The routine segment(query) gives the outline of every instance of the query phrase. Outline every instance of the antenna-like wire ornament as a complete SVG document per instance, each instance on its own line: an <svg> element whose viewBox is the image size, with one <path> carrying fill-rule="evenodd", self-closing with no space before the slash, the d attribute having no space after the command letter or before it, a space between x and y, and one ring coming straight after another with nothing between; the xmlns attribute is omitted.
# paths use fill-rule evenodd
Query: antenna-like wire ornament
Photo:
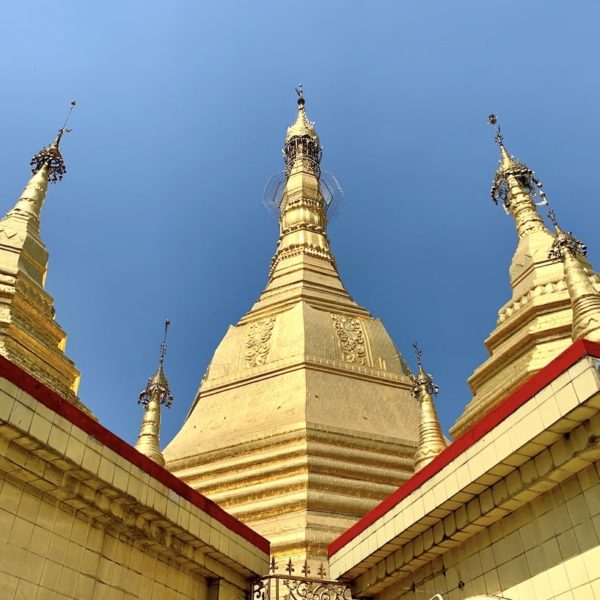
<svg viewBox="0 0 600 600"><path fill-rule="evenodd" d="M416 341L412 343L412 345L417 359L418 367L421 368L423 367L422 360L423 353L422 352Z"/></svg>
<svg viewBox="0 0 600 600"><path fill-rule="evenodd" d="M168 329L170 324L170 320L166 318L164 325L164 334L160 349L160 363L162 364L166 355L167 347L166 341L167 337Z"/></svg>

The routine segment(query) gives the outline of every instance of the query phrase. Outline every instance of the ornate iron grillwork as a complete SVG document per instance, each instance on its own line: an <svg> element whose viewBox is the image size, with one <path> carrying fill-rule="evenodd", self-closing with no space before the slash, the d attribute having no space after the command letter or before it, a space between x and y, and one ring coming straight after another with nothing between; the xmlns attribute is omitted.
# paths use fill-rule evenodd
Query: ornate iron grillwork
<svg viewBox="0 0 600 600"><path fill-rule="evenodd" d="M253 580L250 600L352 600L350 587L346 584L330 580L279 574L273 574L261 579Z"/></svg>
<svg viewBox="0 0 600 600"><path fill-rule="evenodd" d="M317 179L321 176L320 165L322 154L322 149L318 140L313 139L309 135L304 136L294 136L284 146L285 170L286 178L290 175L291 169L297 160L301 160L303 165L311 169Z"/></svg>

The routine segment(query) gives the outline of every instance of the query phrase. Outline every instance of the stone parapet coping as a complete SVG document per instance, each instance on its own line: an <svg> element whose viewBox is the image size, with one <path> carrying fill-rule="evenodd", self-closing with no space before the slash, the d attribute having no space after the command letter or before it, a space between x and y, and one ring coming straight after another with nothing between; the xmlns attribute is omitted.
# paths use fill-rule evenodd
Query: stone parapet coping
<svg viewBox="0 0 600 600"><path fill-rule="evenodd" d="M584 340L578 340L501 402L441 453L430 463L416 473L405 483L330 544L328 548L328 553L330 558L356 539L372 525L384 517L402 501L427 483L436 475L475 444L547 386L553 382L576 363L586 356L600 358L600 344Z"/></svg>
<svg viewBox="0 0 600 600"><path fill-rule="evenodd" d="M270 543L256 532L232 516L209 499L194 490L167 470L148 458L68 401L64 399L5 358L0 355L0 375L47 407L129 462L137 467L178 495L191 503L233 533L238 535L268 556L270 552Z"/></svg>

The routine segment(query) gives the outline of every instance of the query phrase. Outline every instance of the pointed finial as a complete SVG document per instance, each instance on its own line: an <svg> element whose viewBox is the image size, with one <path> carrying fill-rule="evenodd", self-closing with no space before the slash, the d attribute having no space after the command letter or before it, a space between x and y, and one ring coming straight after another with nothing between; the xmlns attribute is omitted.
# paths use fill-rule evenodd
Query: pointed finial
<svg viewBox="0 0 600 600"><path fill-rule="evenodd" d="M298 110L295 122L288 127L283 152L286 167L285 172L287 178L290 174L296 159L300 159L303 165L308 166L319 179L320 175L320 164L322 153L322 148L313 123L308 120L305 110L305 99L302 83L295 88L298 98Z"/></svg>
<svg viewBox="0 0 600 600"><path fill-rule="evenodd" d="M569 231L565 232L559 226L555 212L551 209L548 209L548 216L552 223L556 231L556 237L553 243L548 256L549 259L564 261L565 257L565 253L569 253L572 257L585 256L587 253L587 246L572 235Z"/></svg>
<svg viewBox="0 0 600 600"><path fill-rule="evenodd" d="M490 113L488 117L488 124L495 128L495 140L500 149L500 164L495 176L490 192L491 198L496 205L500 200L507 215L511 213L511 186L516 185L529 197L528 201L532 204L533 211L535 212L535 206L542 206L547 205L548 201L541 182L530 168L524 163L520 162L508 153L496 114ZM532 215L532 219L540 222L535 227L544 227L539 216ZM540 198L536 203L536 196ZM523 215L518 216L522 219Z"/></svg>
<svg viewBox="0 0 600 600"><path fill-rule="evenodd" d="M164 333L163 340L160 347L160 353L159 366L154 376L149 379L146 388L140 393L138 402L147 406L154 396L155 391L157 394L157 398L159 402L169 408L173 401L173 397L170 391L168 382L164 373L163 366L167 348L166 340L168 328L171 322L166 318L164 326Z"/></svg>
<svg viewBox="0 0 600 600"><path fill-rule="evenodd" d="M292 561L290 557L286 565L286 572L291 576L295 570Z"/></svg>
<svg viewBox="0 0 600 600"><path fill-rule="evenodd" d="M60 142L64 133L69 133L71 130L66 127L73 109L77 105L74 99L70 104L63 126L59 129L58 134L54 141L47 147L41 150L32 158L30 162L32 174L38 173L45 165L48 170L48 182L55 183L61 180L67 171L59 147Z"/></svg>
<svg viewBox="0 0 600 600"><path fill-rule="evenodd" d="M492 113L488 117L488 122L491 126L495 127L495 140L502 148L504 144L503 135L502 137L500 126L496 124L498 120L496 115Z"/></svg>
<svg viewBox="0 0 600 600"><path fill-rule="evenodd" d="M302 83L299 83L295 90L298 96L298 104L299 106L303 106L305 104L305 100L304 96L303 87Z"/></svg>
<svg viewBox="0 0 600 600"><path fill-rule="evenodd" d="M160 349L160 363L163 364L167 349L166 339L167 339L168 328L170 324L170 320L166 318L164 325L164 334Z"/></svg>
<svg viewBox="0 0 600 600"><path fill-rule="evenodd" d="M555 212L553 209L549 209L547 212L549 218L555 228L558 234L561 230L559 226Z"/></svg>
<svg viewBox="0 0 600 600"><path fill-rule="evenodd" d="M417 359L418 367L418 372L416 376L412 376L414 386L412 391L413 397L418 398L422 390L427 392L431 395L436 395L440 392L438 386L434 384L432 377L424 371L422 358L423 354L416 341L412 345Z"/></svg>
<svg viewBox="0 0 600 600"><path fill-rule="evenodd" d="M423 355L422 351L418 345L416 341L412 343L412 345L416 356L419 369L422 369L422 355Z"/></svg>
<svg viewBox="0 0 600 600"><path fill-rule="evenodd" d="M302 566L301 571L304 576L307 577L310 575L311 571L307 560L305 558L305 560Z"/></svg>

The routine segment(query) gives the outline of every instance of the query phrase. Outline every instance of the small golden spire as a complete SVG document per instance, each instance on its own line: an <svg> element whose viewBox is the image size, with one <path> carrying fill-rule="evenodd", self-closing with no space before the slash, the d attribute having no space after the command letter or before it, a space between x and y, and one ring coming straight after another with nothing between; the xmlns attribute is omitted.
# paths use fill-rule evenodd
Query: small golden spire
<svg viewBox="0 0 600 600"><path fill-rule="evenodd" d="M414 459L415 472L421 469L430 462L441 452L446 448L447 444L442 433L433 398L440 391L434 383L431 376L425 372L422 362L422 352L415 341L413 345L418 363L418 371L416 376L412 376L414 386L412 392L413 396L418 400L420 407L419 440Z"/></svg>
<svg viewBox="0 0 600 600"><path fill-rule="evenodd" d="M159 365L157 371L148 381L146 388L140 393L138 402L144 405L145 409L140 432L135 447L140 452L164 467L165 461L160 448L160 405L164 404L168 409L174 400L170 391L168 381L165 375L163 366L167 348L166 339L170 321L166 319L164 329L164 336L161 344Z"/></svg>
<svg viewBox="0 0 600 600"><path fill-rule="evenodd" d="M504 143L504 139L495 114L489 114L488 123L496 128L495 139L500 149L500 161L491 190L491 198L497 204L501 200L505 213L513 215L519 237L523 237L535 231L548 231L535 206L548 204L542 184L531 169L524 163L518 161L508 152ZM539 202L534 201L537 195Z"/></svg>
<svg viewBox="0 0 600 600"><path fill-rule="evenodd" d="M39 151L30 161L32 175L13 209L8 212L6 216L14 216L26 219L29 227L39 232L39 221L41 209L46 196L48 183L55 183L61 180L66 172L65 164L59 146L63 134L71 131L66 125L76 102L72 100L66 119L55 140L48 146Z"/></svg>
<svg viewBox="0 0 600 600"><path fill-rule="evenodd" d="M600 295L593 286L587 271L580 258L587 254L587 246L578 240L569 232L563 231L558 224L554 211L549 210L548 215L555 227L556 237L549 254L549 258L562 261L564 265L564 274L570 298L573 313L572 330L572 340L586 339L600 343Z"/></svg>

